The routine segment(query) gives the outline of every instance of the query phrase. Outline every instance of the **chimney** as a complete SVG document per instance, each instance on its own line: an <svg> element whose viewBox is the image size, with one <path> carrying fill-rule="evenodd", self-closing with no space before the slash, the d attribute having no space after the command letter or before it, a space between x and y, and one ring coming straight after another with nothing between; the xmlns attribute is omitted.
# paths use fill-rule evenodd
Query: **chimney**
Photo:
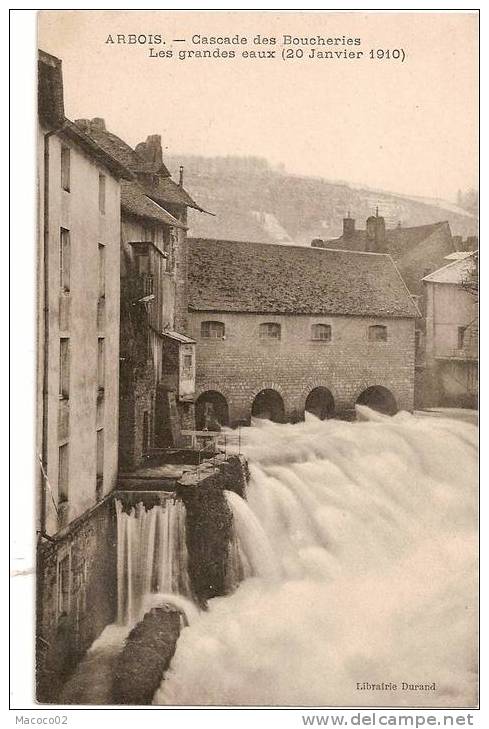
<svg viewBox="0 0 489 729"><path fill-rule="evenodd" d="M183 165L180 165L179 170L179 186L182 187L183 187L184 174L184 169Z"/></svg>
<svg viewBox="0 0 489 729"><path fill-rule="evenodd" d="M377 207L375 216L370 216L366 222L366 251L371 252L383 252L385 248L385 235L386 237L385 221L383 217L378 215L378 209Z"/></svg>
<svg viewBox="0 0 489 729"><path fill-rule="evenodd" d="M101 131L106 131L105 120L102 118L93 118L90 123L90 126L92 130Z"/></svg>
<svg viewBox="0 0 489 729"><path fill-rule="evenodd" d="M86 133L90 133L92 131L106 131L105 122L103 118L94 118L90 120L88 119L79 119L75 120L75 124L83 131Z"/></svg>
<svg viewBox="0 0 489 729"><path fill-rule="evenodd" d="M346 240L353 238L355 233L355 219L350 217L350 211L348 211L347 217L343 219L343 238Z"/></svg>
<svg viewBox="0 0 489 729"><path fill-rule="evenodd" d="M163 157L161 141L161 135L148 135L146 142L141 142L135 147L135 151L151 166L152 171L158 173L163 165Z"/></svg>
<svg viewBox="0 0 489 729"><path fill-rule="evenodd" d="M88 133L90 129L90 120L88 119L77 119L76 118L75 123L83 132Z"/></svg>

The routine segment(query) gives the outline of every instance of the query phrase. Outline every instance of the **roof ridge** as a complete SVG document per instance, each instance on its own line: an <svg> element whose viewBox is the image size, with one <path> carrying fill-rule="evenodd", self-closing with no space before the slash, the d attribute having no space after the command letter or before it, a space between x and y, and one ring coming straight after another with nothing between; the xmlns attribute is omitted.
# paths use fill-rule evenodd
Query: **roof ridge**
<svg viewBox="0 0 489 729"><path fill-rule="evenodd" d="M309 245L305 245L273 242L273 243L254 241L240 241L221 238L214 238L189 236L187 239L188 242L199 241L206 241L218 243L224 243L250 245L265 246L269 247L295 249L310 251L330 251L340 253L357 254L359 255L391 257L389 253L383 252L379 252L361 251L352 249L321 247L314 247Z"/></svg>
<svg viewBox="0 0 489 729"><path fill-rule="evenodd" d="M465 257L461 259L456 259L436 269L425 276L422 280L429 280L430 277L456 265L460 265L466 263L470 257L472 257L477 251L472 251Z"/></svg>

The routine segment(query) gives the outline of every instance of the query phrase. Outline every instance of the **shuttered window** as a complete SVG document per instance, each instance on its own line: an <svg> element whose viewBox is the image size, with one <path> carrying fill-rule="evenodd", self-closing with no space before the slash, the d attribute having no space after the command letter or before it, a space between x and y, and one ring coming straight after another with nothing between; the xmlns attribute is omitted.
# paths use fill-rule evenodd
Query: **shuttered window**
<svg viewBox="0 0 489 729"><path fill-rule="evenodd" d="M98 243L98 271L99 293L99 298L103 298L105 295L105 260L106 254L105 249L105 245Z"/></svg>
<svg viewBox="0 0 489 729"><path fill-rule="evenodd" d="M60 289L65 292L69 292L70 288L70 270L71 266L70 259L70 234L69 230L60 227L59 258Z"/></svg>
<svg viewBox="0 0 489 729"><path fill-rule="evenodd" d="M69 480L69 444L65 443L59 447L58 460L58 503L60 504L68 502Z"/></svg>
<svg viewBox="0 0 489 729"><path fill-rule="evenodd" d="M61 148L61 185L62 189L68 192L70 191L70 151L69 147L63 146Z"/></svg>
<svg viewBox="0 0 489 729"><path fill-rule="evenodd" d="M104 174L99 174L99 209L100 213L105 214L106 208L106 178Z"/></svg>
<svg viewBox="0 0 489 729"><path fill-rule="evenodd" d="M97 373L98 387L99 391L103 391L105 387L105 339L101 336L98 340L97 365Z"/></svg>
<svg viewBox="0 0 489 729"><path fill-rule="evenodd" d="M59 395L65 399L69 398L70 378L70 342L69 338L61 338L60 341L59 368Z"/></svg>

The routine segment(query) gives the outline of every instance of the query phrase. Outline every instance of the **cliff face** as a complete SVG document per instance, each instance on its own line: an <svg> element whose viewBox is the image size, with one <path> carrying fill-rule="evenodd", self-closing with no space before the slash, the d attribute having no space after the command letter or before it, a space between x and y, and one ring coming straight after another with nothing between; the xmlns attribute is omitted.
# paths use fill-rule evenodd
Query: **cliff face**
<svg viewBox="0 0 489 729"><path fill-rule="evenodd" d="M177 156L165 158L165 163L174 175L182 163L185 169L185 185L202 207L215 213L215 218L195 211L189 211L190 236L238 240L308 244L314 238L332 238L341 235L343 218L349 210L358 227L364 227L365 220L378 206L388 228L396 226L400 220L403 226L416 226L447 219L454 235L474 235L477 231L477 221L474 216L455 205L441 201L411 198L390 193L373 191L311 177L301 177L285 173L283 169L270 167L266 161L260 158Z"/></svg>

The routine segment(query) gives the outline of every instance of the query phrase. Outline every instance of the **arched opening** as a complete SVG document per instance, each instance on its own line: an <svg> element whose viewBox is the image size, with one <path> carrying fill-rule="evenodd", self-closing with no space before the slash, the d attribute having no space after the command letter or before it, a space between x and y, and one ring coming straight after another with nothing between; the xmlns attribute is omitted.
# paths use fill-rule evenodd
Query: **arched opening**
<svg viewBox="0 0 489 729"><path fill-rule="evenodd" d="M321 420L333 417L334 413L334 399L330 390L324 387L316 387L311 391L307 397L305 405L305 411L312 414Z"/></svg>
<svg viewBox="0 0 489 729"><path fill-rule="evenodd" d="M285 410L283 400L279 393L271 389L265 389L258 393L253 401L252 410L252 416L258 418L267 419L277 423L285 422Z"/></svg>
<svg viewBox="0 0 489 729"><path fill-rule="evenodd" d="M218 426L227 426L229 423L229 411L227 402L224 396L216 391L210 390L202 393L197 399L195 408L196 424L197 430L207 429L212 431L218 429Z"/></svg>
<svg viewBox="0 0 489 729"><path fill-rule="evenodd" d="M378 412L389 415L397 413L398 409L396 401L392 393L386 388L382 386L372 386L364 390L356 400L356 404L364 405Z"/></svg>

